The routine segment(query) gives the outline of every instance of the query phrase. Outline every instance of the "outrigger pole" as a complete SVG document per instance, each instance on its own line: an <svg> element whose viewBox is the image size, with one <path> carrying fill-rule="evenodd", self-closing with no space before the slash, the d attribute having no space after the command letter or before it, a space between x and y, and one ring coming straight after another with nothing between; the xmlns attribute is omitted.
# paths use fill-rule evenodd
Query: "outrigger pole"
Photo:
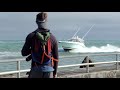
<svg viewBox="0 0 120 90"><path fill-rule="evenodd" d="M76 36L76 35L80 29L79 27L77 31L72 37L72 38Z"/></svg>
<svg viewBox="0 0 120 90"><path fill-rule="evenodd" d="M88 31L82 38L83 40L87 34L88 34L95 24L93 25L92 25L90 29Z"/></svg>

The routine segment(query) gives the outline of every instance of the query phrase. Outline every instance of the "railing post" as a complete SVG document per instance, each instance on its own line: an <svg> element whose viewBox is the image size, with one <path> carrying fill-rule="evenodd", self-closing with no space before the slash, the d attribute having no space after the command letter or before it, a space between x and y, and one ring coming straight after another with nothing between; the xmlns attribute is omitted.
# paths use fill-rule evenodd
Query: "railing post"
<svg viewBox="0 0 120 90"><path fill-rule="evenodd" d="M89 73L89 65L90 64L86 65L86 72ZM89 55L87 58L87 63L89 63Z"/></svg>
<svg viewBox="0 0 120 90"><path fill-rule="evenodd" d="M116 70L118 70L118 62L116 62ZM118 61L118 54L116 54L116 61Z"/></svg>
<svg viewBox="0 0 120 90"><path fill-rule="evenodd" d="M19 71L17 75L17 78L20 78L20 61L17 61L17 70Z"/></svg>

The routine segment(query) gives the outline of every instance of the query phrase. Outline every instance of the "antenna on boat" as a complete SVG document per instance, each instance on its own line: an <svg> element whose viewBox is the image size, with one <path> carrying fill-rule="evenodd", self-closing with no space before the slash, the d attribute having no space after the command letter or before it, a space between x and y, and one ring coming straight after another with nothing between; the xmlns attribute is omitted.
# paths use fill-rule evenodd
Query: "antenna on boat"
<svg viewBox="0 0 120 90"><path fill-rule="evenodd" d="M72 37L72 38L76 36L76 35L80 29L79 27L77 31Z"/></svg>
<svg viewBox="0 0 120 90"><path fill-rule="evenodd" d="M83 40L87 34L88 34L95 24L93 25L92 25L90 29L88 31L82 38Z"/></svg>

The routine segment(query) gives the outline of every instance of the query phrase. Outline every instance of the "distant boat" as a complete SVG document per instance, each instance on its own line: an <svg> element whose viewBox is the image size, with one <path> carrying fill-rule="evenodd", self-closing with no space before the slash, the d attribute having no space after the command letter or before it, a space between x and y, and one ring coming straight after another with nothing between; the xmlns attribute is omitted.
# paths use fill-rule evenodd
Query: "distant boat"
<svg viewBox="0 0 120 90"><path fill-rule="evenodd" d="M74 49L81 48L81 47L84 48L85 47L84 40L83 40L85 36L86 36L93 26L92 26L86 34L81 38L77 36L77 34L79 30L73 35L73 37L67 40L63 41L59 41L59 42L64 50L65 51L69 51Z"/></svg>

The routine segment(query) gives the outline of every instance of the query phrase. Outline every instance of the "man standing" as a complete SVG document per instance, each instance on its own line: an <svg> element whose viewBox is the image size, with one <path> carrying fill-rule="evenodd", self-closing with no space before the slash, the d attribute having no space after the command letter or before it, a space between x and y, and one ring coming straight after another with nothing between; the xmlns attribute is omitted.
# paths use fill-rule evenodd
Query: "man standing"
<svg viewBox="0 0 120 90"><path fill-rule="evenodd" d="M41 12L42 13L38 13L36 17L36 22L38 26L38 28L34 31L29 34L26 38L25 43L21 51L22 56L27 56L29 55L29 59L27 58L26 60L29 61L30 58L31 60L32 58L31 66L30 75L29 73L29 78L55 78L57 74L58 62L58 43L55 37L51 32L50 34L50 30L47 29L47 13Z"/></svg>

